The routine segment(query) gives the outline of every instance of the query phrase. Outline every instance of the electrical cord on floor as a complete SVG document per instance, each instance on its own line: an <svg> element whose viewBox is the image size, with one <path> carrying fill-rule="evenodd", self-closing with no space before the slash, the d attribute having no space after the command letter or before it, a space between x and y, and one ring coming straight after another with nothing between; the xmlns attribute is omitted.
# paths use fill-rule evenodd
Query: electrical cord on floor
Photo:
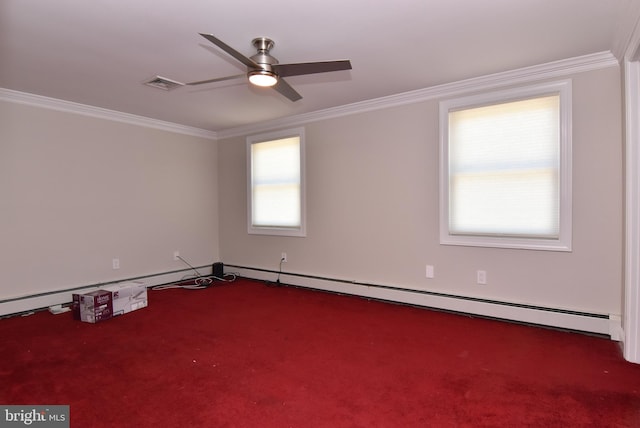
<svg viewBox="0 0 640 428"><path fill-rule="evenodd" d="M194 290L198 290L208 288L213 283L214 279L219 281L228 282L234 282L237 276L233 273L222 275L226 277L231 275L231 279L221 278L214 276L206 277L201 275L199 271L183 258L178 255L177 257L194 271L195 275L186 276L181 279L181 282L188 280L194 279L193 284L186 284L176 283L160 285L150 288L153 290L162 290L174 288L180 288Z"/></svg>
<svg viewBox="0 0 640 428"><path fill-rule="evenodd" d="M205 288L209 286L213 281L213 279L209 277L204 277L187 261L183 258L181 256L177 255L176 257L183 262L193 270L196 275L195 276L195 286L201 288Z"/></svg>
<svg viewBox="0 0 640 428"><path fill-rule="evenodd" d="M283 258L280 259L279 268L279 270L276 282L279 286L280 284L280 276L282 272L282 264L285 260L284 256Z"/></svg>
<svg viewBox="0 0 640 428"><path fill-rule="evenodd" d="M214 276L212 278L219 281L228 282L234 282L236 279L238 275L237 273L226 273L222 275L226 278L222 278ZM231 279L226 279L227 276L231 277Z"/></svg>
<svg viewBox="0 0 640 428"><path fill-rule="evenodd" d="M279 269L277 273L277 278L275 282L273 282L269 280L265 280L263 281L266 286L271 287L275 286L279 286L281 285L280 281L280 277L282 273L282 264L285 260L284 256L281 260L280 258Z"/></svg>

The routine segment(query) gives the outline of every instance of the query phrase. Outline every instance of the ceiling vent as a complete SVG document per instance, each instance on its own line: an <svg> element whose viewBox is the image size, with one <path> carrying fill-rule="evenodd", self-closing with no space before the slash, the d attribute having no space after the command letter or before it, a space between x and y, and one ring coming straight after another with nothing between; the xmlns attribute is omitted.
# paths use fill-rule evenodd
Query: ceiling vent
<svg viewBox="0 0 640 428"><path fill-rule="evenodd" d="M176 81L159 76L156 76L148 81L144 82L145 85L161 89L168 91L173 89L179 86L183 86L184 84Z"/></svg>

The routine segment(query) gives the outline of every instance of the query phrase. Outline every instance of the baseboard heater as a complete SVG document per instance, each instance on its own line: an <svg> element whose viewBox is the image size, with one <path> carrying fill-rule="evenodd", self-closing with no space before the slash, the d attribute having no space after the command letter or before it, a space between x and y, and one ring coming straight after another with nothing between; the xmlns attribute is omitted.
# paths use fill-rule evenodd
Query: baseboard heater
<svg viewBox="0 0 640 428"><path fill-rule="evenodd" d="M354 295L384 301L393 302L490 318L600 335L609 337L613 340L620 340L622 330L620 316L576 311L464 296L419 290L326 277L278 271L238 265L225 264L225 269L232 270L240 276L272 282L276 274L284 284L343 294Z"/></svg>

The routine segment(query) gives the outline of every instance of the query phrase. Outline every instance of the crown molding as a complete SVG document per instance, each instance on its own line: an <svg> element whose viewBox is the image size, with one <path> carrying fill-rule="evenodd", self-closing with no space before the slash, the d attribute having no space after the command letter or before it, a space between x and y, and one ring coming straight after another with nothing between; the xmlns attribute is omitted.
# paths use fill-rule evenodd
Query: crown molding
<svg viewBox="0 0 640 428"><path fill-rule="evenodd" d="M640 2L629 2L625 11L618 20L619 23L615 35L613 47L613 53L617 59L622 60L638 54L637 50L640 27Z"/></svg>
<svg viewBox="0 0 640 428"><path fill-rule="evenodd" d="M563 78L569 75L610 67L619 66L619 62L610 51L601 52L508 71L412 91L337 107L239 127L218 131L217 135L218 139L249 135L279 128L299 126L308 123L354 114L442 98L514 85L539 81L546 79Z"/></svg>
<svg viewBox="0 0 640 428"><path fill-rule="evenodd" d="M0 87L0 100L46 108L151 128L214 140L241 136L288 127L300 126L305 124L349 115L442 98L468 93L555 78L619 65L618 61L611 51L607 51L513 70L407 92L313 112L228 129L216 132L97 107L6 89Z"/></svg>
<svg viewBox="0 0 640 428"><path fill-rule="evenodd" d="M131 114L72 102L8 89L0 88L0 101L5 101L39 107L97 118L109 120L166 131L209 139L214 140L218 138L216 132L201 129Z"/></svg>

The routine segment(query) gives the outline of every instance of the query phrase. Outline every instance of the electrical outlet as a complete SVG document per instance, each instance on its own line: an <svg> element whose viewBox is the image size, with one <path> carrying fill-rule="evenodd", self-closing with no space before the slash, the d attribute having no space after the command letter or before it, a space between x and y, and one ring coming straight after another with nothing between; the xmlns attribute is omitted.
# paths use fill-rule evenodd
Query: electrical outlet
<svg viewBox="0 0 640 428"><path fill-rule="evenodd" d="M483 285L487 284L487 275L486 271L482 270L478 270L477 273L477 284Z"/></svg>
<svg viewBox="0 0 640 428"><path fill-rule="evenodd" d="M281 261L285 263L287 262L287 254L286 252L282 252L281 257Z"/></svg>
<svg viewBox="0 0 640 428"><path fill-rule="evenodd" d="M173 259L175 260L179 260L180 254L178 250L174 251L173 255Z"/></svg>
<svg viewBox="0 0 640 428"><path fill-rule="evenodd" d="M426 278L434 278L434 266L432 265L426 265Z"/></svg>
<svg viewBox="0 0 640 428"><path fill-rule="evenodd" d="M112 261L112 268L115 270L120 269L120 262L119 258L113 258Z"/></svg>

